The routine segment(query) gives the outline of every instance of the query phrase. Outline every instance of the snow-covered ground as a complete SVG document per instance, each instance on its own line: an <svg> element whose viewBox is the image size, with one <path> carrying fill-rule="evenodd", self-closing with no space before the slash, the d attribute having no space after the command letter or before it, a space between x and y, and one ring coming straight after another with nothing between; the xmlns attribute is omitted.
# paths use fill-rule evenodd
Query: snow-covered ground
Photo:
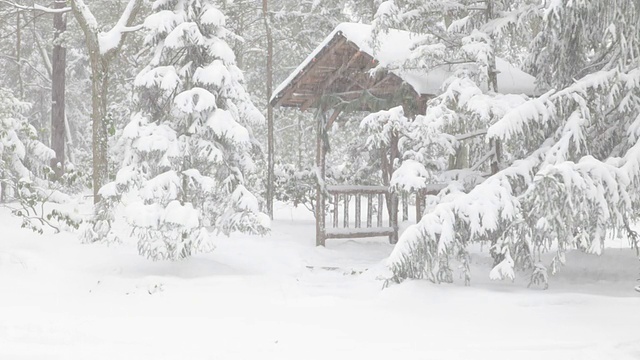
<svg viewBox="0 0 640 360"><path fill-rule="evenodd" d="M472 287L464 287L461 280L449 285L434 285L424 281L411 281L383 289L384 261L393 248L383 239L350 241L329 240L326 248L315 248L313 219L307 211L280 206L271 236L263 237L239 236L218 239L216 252L199 255L183 262L151 262L139 256L132 242L109 246L80 244L73 233L38 235L19 228L19 220L0 208L0 359L92 360L235 359L519 359L640 359L640 300L633 288L640 267L632 250L609 248L601 258L570 252L567 266L551 280L550 290L526 289L527 277L524 273L514 282L490 282L488 276L490 259L483 253L474 254Z"/></svg>

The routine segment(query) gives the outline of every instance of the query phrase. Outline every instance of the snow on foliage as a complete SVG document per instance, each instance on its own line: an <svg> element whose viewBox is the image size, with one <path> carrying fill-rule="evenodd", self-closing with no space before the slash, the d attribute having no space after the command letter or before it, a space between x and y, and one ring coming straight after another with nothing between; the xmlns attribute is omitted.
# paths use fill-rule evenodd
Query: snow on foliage
<svg viewBox="0 0 640 360"><path fill-rule="evenodd" d="M67 189L76 185L75 181L78 177L78 173L73 170L73 166L67 166L67 173L58 178L52 178L55 174L51 167L51 163L55 156L55 152L47 146L38 140L36 128L30 124L25 114L31 110L31 105L16 98L10 90L0 87L0 204L11 209L12 214L22 219L21 227L43 234L45 229L51 229L57 233L62 229L77 229L82 221L78 217L48 206L49 203L65 203L71 198L61 190Z"/></svg>
<svg viewBox="0 0 640 360"><path fill-rule="evenodd" d="M456 25L456 30L476 28L498 36L507 36L506 28L520 24L525 30L528 16L540 16L541 30L534 37L529 65L537 72L539 84L554 89L532 99L517 97L504 98L473 89L477 77L453 78L442 95L430 101L429 112L452 119L449 129L458 134L488 126L484 145L500 142L503 155L498 170L475 187L461 186L458 179L429 201L429 207L422 220L403 233L389 260L394 282L410 278L426 278L434 282L442 281L451 270L451 260L465 253L470 242L489 242L495 265L489 276L493 279L515 278L517 269L532 269L532 283L546 282L546 267L540 263L540 253L552 250L556 253L549 267L554 274L565 261L565 252L573 247L599 255L606 238L628 235L634 247L639 247L631 226L637 219L640 179L638 129L640 125L640 69L636 58L640 52L638 3L630 0L619 1L615 7L599 2L553 2L532 7L528 2L513 0L511 10L498 11L496 18L484 23L466 19ZM431 8L415 3L416 8L399 9L394 17L407 16L420 22L438 15ZM480 148L469 150L470 164ZM440 37L446 37L448 32L432 29ZM415 17L423 11L430 16ZM483 168L471 166L472 171Z"/></svg>
<svg viewBox="0 0 640 360"><path fill-rule="evenodd" d="M214 7L210 5L203 13L200 20L202 24L220 27L225 27L225 16L221 11Z"/></svg>
<svg viewBox="0 0 640 360"><path fill-rule="evenodd" d="M102 194L111 196L107 201L115 201L126 192L137 194L138 200L131 200L126 210L127 218L139 241L138 248L141 254L153 259L180 259L199 251L213 250L207 227L226 233L237 231L264 234L269 228L268 217L260 212L260 204L245 182L245 175L256 168L252 158L258 150L250 126L265 121L244 89L242 75L235 63L235 56L225 40L230 33L224 29L224 15L208 0L160 0L153 3L154 12L144 23L148 32L144 40L150 49L150 63L135 79L137 98L137 111L123 131L121 142L125 151L124 163L113 184L105 185Z"/></svg>
<svg viewBox="0 0 640 360"><path fill-rule="evenodd" d="M55 156L54 151L36 139L37 131L27 120L23 114L30 109L30 104L21 101L14 97L10 91L0 88L0 180L2 196L0 198L6 200L12 197L19 197L14 193L18 190L17 186L20 181L33 181L45 179L46 175L42 169L48 168L50 162Z"/></svg>
<svg viewBox="0 0 640 360"><path fill-rule="evenodd" d="M493 280L498 280L507 279L514 280L515 278L514 266L514 262L510 255L509 251L504 255L504 259L490 271L489 277Z"/></svg>
<svg viewBox="0 0 640 360"><path fill-rule="evenodd" d="M430 174L424 165L414 160L409 159L402 162L399 168L394 171L391 181L391 187L403 190L409 192L416 192L427 187L427 180L430 176Z"/></svg>
<svg viewBox="0 0 640 360"><path fill-rule="evenodd" d="M360 129L364 139L364 148L375 153L391 147L392 141L397 141L399 150L404 154L400 163L393 164L395 171L390 180L390 185L397 190L409 192L425 188L427 183L437 182L436 174L442 171L446 167L448 155L455 153L454 146L456 142L455 137L441 133L442 119L430 118L420 115L413 120L409 120L405 115L402 105L394 108L373 113L364 118L360 124Z"/></svg>

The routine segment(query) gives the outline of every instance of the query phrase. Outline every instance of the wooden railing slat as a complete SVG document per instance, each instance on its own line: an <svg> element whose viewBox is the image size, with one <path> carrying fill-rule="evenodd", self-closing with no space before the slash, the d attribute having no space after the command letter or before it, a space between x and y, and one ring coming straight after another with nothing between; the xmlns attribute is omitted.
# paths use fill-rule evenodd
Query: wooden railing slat
<svg viewBox="0 0 640 360"><path fill-rule="evenodd" d="M382 227L382 219L384 203L383 194L378 194L378 202L377 223L377 227Z"/></svg>
<svg viewBox="0 0 640 360"><path fill-rule="evenodd" d="M349 196L348 194L344 194L344 224L344 228L348 228L349 226Z"/></svg>
<svg viewBox="0 0 640 360"><path fill-rule="evenodd" d="M361 225L361 197L358 193L356 196L355 194L355 227L360 229Z"/></svg>
<svg viewBox="0 0 640 360"><path fill-rule="evenodd" d="M333 196L334 209L333 210L333 226L334 228L338 228L339 220L338 221L339 217L338 211L339 209L339 197L337 194Z"/></svg>
<svg viewBox="0 0 640 360"><path fill-rule="evenodd" d="M367 210L367 228L368 228L372 227L373 207L373 194L368 194L367 197L367 203L368 201Z"/></svg>

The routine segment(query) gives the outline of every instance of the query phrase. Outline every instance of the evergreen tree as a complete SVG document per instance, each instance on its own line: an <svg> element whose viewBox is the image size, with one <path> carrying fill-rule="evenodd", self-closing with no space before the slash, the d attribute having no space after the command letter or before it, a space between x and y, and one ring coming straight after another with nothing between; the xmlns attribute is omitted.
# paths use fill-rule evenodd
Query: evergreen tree
<svg viewBox="0 0 640 360"><path fill-rule="evenodd" d="M148 31L145 41L151 51L151 61L135 78L138 111L132 115L130 123L125 127L121 139L125 153L123 168L117 174L116 181L102 188L100 195L111 198L118 197L124 189L137 188L140 200L131 202L126 209L128 219L139 241L139 252L152 259L177 259L186 257L197 251L206 251L212 248L206 228L211 227L226 234L236 231L264 234L269 229L268 217L260 212L258 200L246 187L245 175L256 169L252 157L260 148L251 131L252 126L261 124L265 119L253 105L244 88L242 74L236 65L234 53L226 41L234 35L225 28L225 16L209 0L159 0L153 3L154 13L147 18L144 24Z"/></svg>
<svg viewBox="0 0 640 360"><path fill-rule="evenodd" d="M24 114L31 108L31 104L18 100L8 89L0 88L0 202L19 199L23 194L19 193L25 183L43 181L50 172L49 162L55 155L52 150L37 139L36 129L29 124Z"/></svg>
<svg viewBox="0 0 640 360"><path fill-rule="evenodd" d="M450 271L449 259L465 251L468 242L490 241L497 262L490 274L493 279L514 278L516 268L532 268L532 284L546 278L546 266L540 263L540 253L551 250L557 252L549 265L554 273L564 261L567 249L576 248L600 254L607 238L627 235L633 246L638 247L631 225L637 217L639 175L638 156L638 129L640 124L640 70L637 59L640 54L640 26L638 1L621 0L612 5L601 2L548 3L537 13L542 15L540 30L532 44L530 66L537 74L539 84L554 88L541 96L514 104L514 108L501 113L490 122L487 137L493 141L500 140L508 150L510 158L504 161L502 169L471 190L450 186L441 193L421 222L405 232L390 259L394 281L410 278L426 278L439 282L438 274Z"/></svg>

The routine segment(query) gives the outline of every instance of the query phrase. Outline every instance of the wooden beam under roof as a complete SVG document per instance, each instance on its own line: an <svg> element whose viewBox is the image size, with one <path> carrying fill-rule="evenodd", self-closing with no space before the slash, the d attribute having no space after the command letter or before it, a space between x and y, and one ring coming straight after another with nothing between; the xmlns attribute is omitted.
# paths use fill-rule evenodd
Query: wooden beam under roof
<svg viewBox="0 0 640 360"><path fill-rule="evenodd" d="M300 86L304 79L304 75L313 69L317 63L317 61L313 61L304 69L302 69L300 73L292 80L292 84L289 84L286 88L282 90L286 93L276 101L272 106L276 107L280 106L285 99ZM314 59L322 58L327 55L326 52L329 51L329 54L334 51L347 41L346 37L340 33L337 33L335 37L318 53Z"/></svg>
<svg viewBox="0 0 640 360"><path fill-rule="evenodd" d="M344 107L342 106L338 106L338 107L334 109L332 114L330 118L328 120L325 128L326 130L330 130L333 124L343 110Z"/></svg>
<svg viewBox="0 0 640 360"><path fill-rule="evenodd" d="M301 111L305 111L316 101L317 101L318 98L316 97L312 97L310 98L304 102L300 108Z"/></svg>
<svg viewBox="0 0 640 360"><path fill-rule="evenodd" d="M338 79L343 76L345 71L349 69L360 57L363 53L356 49L356 52L350 56L348 62L344 63L328 78L320 85L317 88L321 93L309 99L305 102L301 108L302 112L306 110L317 101L325 94L327 89Z"/></svg>

